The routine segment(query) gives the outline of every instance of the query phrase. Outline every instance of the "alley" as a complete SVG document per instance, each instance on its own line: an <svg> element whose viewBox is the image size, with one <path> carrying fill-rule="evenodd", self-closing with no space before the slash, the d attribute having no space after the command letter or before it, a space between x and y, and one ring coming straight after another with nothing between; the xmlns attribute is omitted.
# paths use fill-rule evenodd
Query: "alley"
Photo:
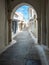
<svg viewBox="0 0 49 65"><path fill-rule="evenodd" d="M35 40L33 39L28 31L24 31L19 33L15 36L14 40L18 41L10 47L0 55L0 65L41 65L37 51L34 45L35 45Z"/></svg>

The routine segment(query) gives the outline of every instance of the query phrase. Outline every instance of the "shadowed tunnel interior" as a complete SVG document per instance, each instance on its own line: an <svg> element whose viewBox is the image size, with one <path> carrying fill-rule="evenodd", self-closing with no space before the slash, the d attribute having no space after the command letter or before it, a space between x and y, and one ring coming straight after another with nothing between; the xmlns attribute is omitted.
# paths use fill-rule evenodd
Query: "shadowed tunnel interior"
<svg viewBox="0 0 49 65"><path fill-rule="evenodd" d="M49 65L49 0L0 0L0 65L42 65L40 64L45 65ZM36 21L37 19L37 28L35 25L35 27L37 31L36 33L35 28L34 30L36 35L37 32L37 36L34 35L36 39L36 37L38 37L37 41L32 37L31 37L32 35L30 35L30 31L33 35L34 33L32 33L33 30L31 25L34 23L28 23L30 22L24 23L27 21L25 20L24 19L22 23L20 20L20 23L18 19L18 22L15 20L13 20L13 15L14 15L16 10L20 8L22 6L25 5L29 6L32 10L32 6L33 8L36 12L37 16ZM16 29L16 27L14 27L14 28L12 27L12 22L13 22L14 26L16 22L16 26L18 24L17 30ZM14 38L13 32L15 35L15 32L17 33L17 31L19 32L21 32L17 34L16 35ZM32 20L33 20L31 16L31 20L30 20L30 16L28 20L30 21L33 22ZM39 42L36 44L34 44L34 42ZM33 12L30 12L30 8L29 9L29 13L31 13ZM25 19L23 16L21 17ZM13 28L14 29L12 29L11 31L11 28ZM25 16L26 18L26 13ZM21 31L23 30L24 32ZM20 26L21 24L22 26ZM25 10L26 12L26 9ZM24 13L24 10L23 11ZM23 25L22 24L23 22Z"/></svg>

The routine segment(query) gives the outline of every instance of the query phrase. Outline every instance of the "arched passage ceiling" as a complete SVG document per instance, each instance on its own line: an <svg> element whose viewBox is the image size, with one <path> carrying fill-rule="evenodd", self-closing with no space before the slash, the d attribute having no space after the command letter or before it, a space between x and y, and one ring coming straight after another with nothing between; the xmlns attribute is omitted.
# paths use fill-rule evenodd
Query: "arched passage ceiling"
<svg viewBox="0 0 49 65"><path fill-rule="evenodd" d="M20 4L19 4L12 10L11 15L11 19L13 19L13 16L16 10L17 9L22 6L24 5L29 6L33 9L34 9L34 10L36 14L37 17L37 12L36 11L30 4L26 3L22 3Z"/></svg>
<svg viewBox="0 0 49 65"><path fill-rule="evenodd" d="M8 0L8 9L10 12L19 4L23 3L27 3L31 5L32 7L33 5L33 7L36 11L38 14L42 12L40 12L41 10L41 4L40 0L24 0L26 1L22 0Z"/></svg>

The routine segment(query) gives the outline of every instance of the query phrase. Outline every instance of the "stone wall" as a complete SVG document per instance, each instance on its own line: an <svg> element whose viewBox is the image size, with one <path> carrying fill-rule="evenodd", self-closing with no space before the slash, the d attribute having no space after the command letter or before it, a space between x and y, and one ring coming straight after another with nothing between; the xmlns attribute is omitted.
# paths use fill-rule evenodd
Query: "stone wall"
<svg viewBox="0 0 49 65"><path fill-rule="evenodd" d="M47 32L46 35L47 35L46 38L47 45L49 48L49 0L46 0L46 29L47 27L46 32Z"/></svg>
<svg viewBox="0 0 49 65"><path fill-rule="evenodd" d="M0 50L4 47L5 43L5 0L0 0Z"/></svg>
<svg viewBox="0 0 49 65"><path fill-rule="evenodd" d="M46 0L41 0L41 44L47 45L46 44Z"/></svg>

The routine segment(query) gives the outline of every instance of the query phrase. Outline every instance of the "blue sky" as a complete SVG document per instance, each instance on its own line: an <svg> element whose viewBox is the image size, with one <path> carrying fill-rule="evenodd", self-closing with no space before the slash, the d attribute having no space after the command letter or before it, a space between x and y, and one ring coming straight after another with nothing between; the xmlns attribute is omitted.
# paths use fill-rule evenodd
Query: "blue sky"
<svg viewBox="0 0 49 65"><path fill-rule="evenodd" d="M28 20L28 10L29 6L24 5L20 7L15 11L17 12L21 12L23 15L26 21Z"/></svg>

